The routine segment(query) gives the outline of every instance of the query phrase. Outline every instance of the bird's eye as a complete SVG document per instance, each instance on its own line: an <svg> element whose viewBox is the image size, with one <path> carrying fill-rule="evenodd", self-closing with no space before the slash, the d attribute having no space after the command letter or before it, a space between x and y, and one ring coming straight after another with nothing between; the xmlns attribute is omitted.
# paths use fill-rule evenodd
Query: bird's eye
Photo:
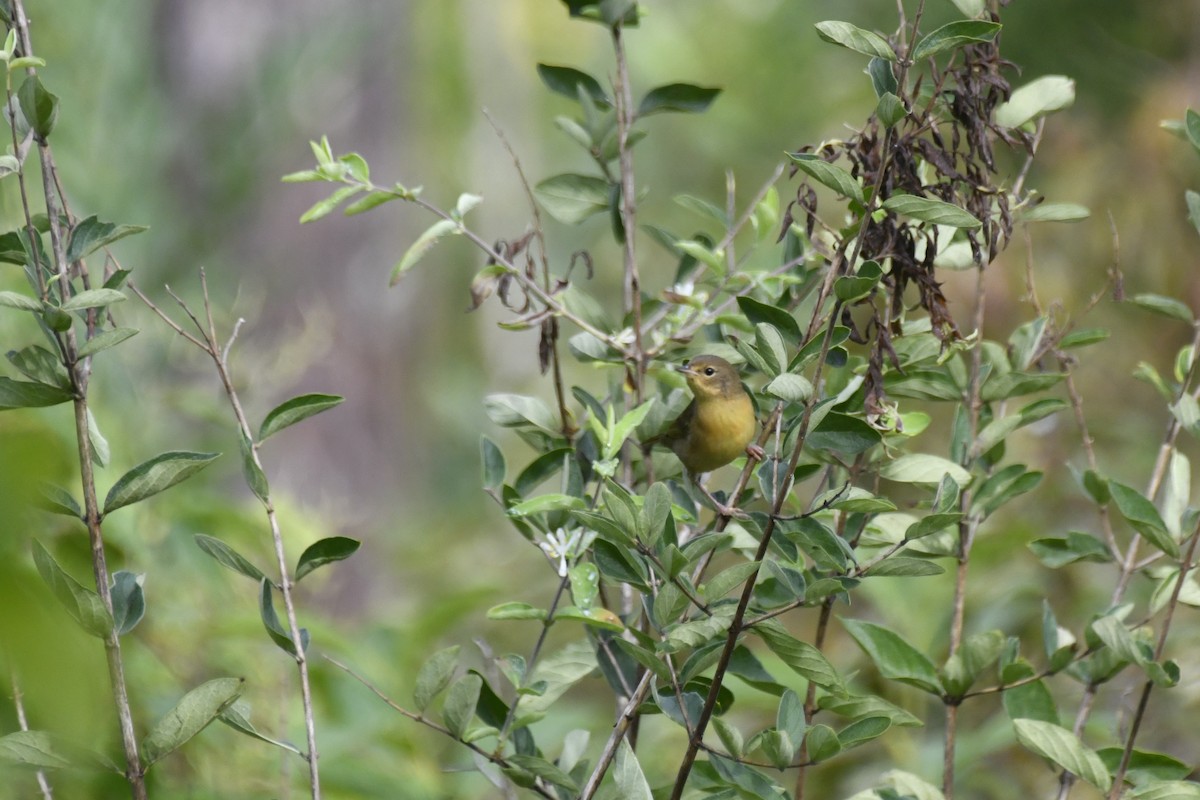
<svg viewBox="0 0 1200 800"><path fill-rule="evenodd" d="M711 367L706 367L703 373L707 376L713 376L716 372L715 368Z"/></svg>

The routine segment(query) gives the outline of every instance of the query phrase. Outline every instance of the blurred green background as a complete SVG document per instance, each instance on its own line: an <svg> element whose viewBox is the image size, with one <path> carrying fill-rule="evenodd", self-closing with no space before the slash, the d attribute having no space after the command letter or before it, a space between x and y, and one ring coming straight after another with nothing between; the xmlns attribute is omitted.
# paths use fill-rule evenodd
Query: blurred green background
<svg viewBox="0 0 1200 800"><path fill-rule="evenodd" d="M311 165L308 141L328 134L336 152L362 152L377 182L425 186L425 197L447 207L464 190L484 195L472 223L488 239L519 237L531 217L509 156L481 111L487 107L532 180L589 167L552 121L572 107L539 83L535 63L574 65L602 78L614 72L604 29L568 20L564 5L545 0L139 1L30 3L43 82L62 99L53 145L74 213L151 226L114 249L141 289L172 311L163 284L199 304L198 269L205 268L222 330L245 318L233 354L234 373L252 421L289 396L312 391L345 394L345 404L270 441L266 462L292 556L316 538L341 534L364 540L360 555L306 579L299 596L316 651L344 660L403 703L425 654L455 642L477 663L476 638L498 651L528 652L536 630L482 618L487 606L515 598L545 604L554 587L543 557L515 533L479 488L478 437L484 431L505 443L511 469L523 462L522 444L499 433L483 414L482 396L497 391L547 394L531 335L498 331L493 305L469 316L466 286L482 260L464 241L444 242L394 290L385 289L389 268L431 219L405 205L299 226L298 216L330 188L279 183L279 176ZM1200 102L1200 5L1188 0L1017 0L1004 12L1003 52L1022 69L1014 84L1052 73L1077 79L1076 105L1051 118L1029 183L1054 200L1089 205L1090 220L1031 230L1032 254L1042 300L1060 299L1068 315L1084 305L1119 258L1127 290L1168 293L1200 307L1195 231L1184 217L1183 189L1200 187L1200 158L1158 125ZM266 524L241 480L234 429L211 365L133 300L116 313L143 333L96 362L92 404L114 453L101 492L126 469L166 449L220 450L228 454L193 481L110 519L111 568L146 572L147 619L124 643L132 695L142 730L188 688L217 675L244 675L259 728L301 742L298 695L289 661L262 635L252 583L204 558L190 538L199 531L224 538L265 567L271 561ZM678 81L725 88L707 115L652 118L636 153L642 220L687 233L701 221L671 200L684 191L723 204L727 169L746 203L788 149L847 134L875 105L859 56L819 42L811 25L831 17L890 32L896 5L882 0L683 0L645 3L650 16L627 40L636 90ZM116 751L101 649L56 608L30 564L29 539L39 537L80 580L90 574L82 529L27 509L33 478L76 482L68 412L57 408L0 414L0 649L21 675L30 722ZM980 542L969 629L1035 632L1044 594L1075 629L1106 602L1113 577L1101 566L1051 574L1037 566L1026 541L1096 524L1064 465L1083 465L1073 424L1063 415L1056 426L1012 439L1010 456L1047 471L1047 481L1010 518L992 521ZM494 797L478 775L443 770L470 766L462 750L391 712L360 685L317 657L318 728L327 798ZM1144 486L1166 418L1154 390L1129 376L1142 359L1167 373L1187 328L1104 302L1086 324L1112 327L1113 339L1083 357L1079 380L1107 473ZM301 761L215 725L151 772L156 797L249 798L303 796ZM1047 789L1053 778L1032 755L1015 753L1006 719L997 714L963 735L964 797L1003 798ZM813 773L820 797L848 796L894 765L937 780L941 754L938 716L924 732L897 733ZM933 579L872 590L876 605L846 612L900 623L917 646L944 649L949 583ZM575 230L547 222L555 264L589 247L598 266L594 292L618 299L620 261L601 217ZM1000 339L1033 313L1023 299L1025 250L1019 243L990 271L987 334ZM1193 758L1200 687L1185 667L1185 682L1144 742ZM594 680L571 696L570 715L540 724L547 742L574 724L607 732L606 691ZM672 280L674 259L642 238L644 287L654 293ZM119 797L123 788L84 776L54 776L62 797ZM16 313L3 313L0 334L6 351L35 341L36 332ZM0 798L33 796L29 774L0 771ZM15 229L21 208L12 177L0 183L0 215ZM770 724L770 699L747 689L741 719ZM1095 729L1101 736L1130 701L1111 691L1100 706ZM951 274L946 286L964 320L970 277ZM949 0L930 0L926 30L957 16ZM643 757L653 781L674 772L674 758ZM833 662L847 665L858 653L840 636L833 644ZM0 699L0 734L17 729L11 703ZM649 724L641 748L651 755L667 728ZM1193 608L1176 646L1198 645ZM579 368L570 379L601 386L608 376ZM17 269L0 270L0 288L21 288ZM1074 689L1059 681L1068 721ZM987 700L971 711L981 720L997 706ZM918 696L898 698L921 713Z"/></svg>

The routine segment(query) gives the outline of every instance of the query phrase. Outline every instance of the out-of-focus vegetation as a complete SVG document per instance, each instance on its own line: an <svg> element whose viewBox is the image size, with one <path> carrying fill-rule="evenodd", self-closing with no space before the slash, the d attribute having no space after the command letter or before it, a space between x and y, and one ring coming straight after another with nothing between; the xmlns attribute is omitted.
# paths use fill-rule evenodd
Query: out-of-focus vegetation
<svg viewBox="0 0 1200 800"><path fill-rule="evenodd" d="M308 227L295 222L325 188L282 186L278 177L308 163L308 141L326 133L341 151L369 152L374 176L422 186L443 206L468 189L484 195L473 222L498 237L520 235L530 216L508 155L481 110L486 106L533 180L577 166L571 145L551 121L569 102L543 90L534 63L573 64L603 77L613 69L603 28L569 23L563 6L538 0L415 0L405 3L120 2L103 6L72 1L30 7L44 82L62 99L54 145L75 213L151 226L114 249L138 286L166 307L163 283L195 302L198 267L206 268L223 330L246 318L232 352L233 370L253 419L301 391L337 391L347 402L266 445L264 455L292 553L325 536L363 539L362 553L302 584L303 615L319 651L334 655L400 699L429 651L478 638L499 653L525 647L524 630L483 619L483 610L502 599L546 603L545 563L479 490L478 437L485 430L512 448L482 412L486 392L539 392L533 334L496 336L494 309L467 316L467 284L481 260L465 242L448 241L397 290L385 291L387 269L429 221L407 206ZM1005 332L1027 316L1024 260L1035 260L1039 294L1078 311L1119 264L1127 291L1170 294L1200 305L1195 230L1186 218L1183 190L1200 186L1200 159L1158 124L1193 104L1200 66L1200 8L1185 0L1135 4L1118 0L1016 0L1004 11L1004 55L1022 66L1024 78L1063 73L1077 80L1075 106L1049 119L1030 182L1052 199L1091 207L1087 221L1031 229L1029 251L1014 245L989 274L987 326ZM172 449L224 451L226 457L187 484L113 518L107 529L114 567L146 573L147 617L124 652L138 718L157 719L187 689L215 675L243 675L258 726L298 743L304 738L290 664L263 635L253 584L200 554L191 535L209 532L269 564L270 552L257 502L241 482L236 434L208 363L132 301L114 312L142 333L96 367L92 400L114 454L100 487L155 453ZM703 118L654 118L636 152L643 218L685 230L698 222L671 198L683 192L720 200L730 172L747 199L790 149L847 134L874 106L874 93L857 57L820 43L811 25L832 17L891 31L895 10L889 2L692 0L650 4L647 24L627 35L632 81L642 87L680 79L725 90ZM51 543L64 568L88 576L86 540L73 525L28 509L37 478L71 486L77 470L69 418L56 408L0 414L0 653L17 665L32 726L53 726L99 749L117 750L102 651L48 600L28 554L31 536ZM1032 539L1092 525L1091 510L1062 462L1081 468L1072 422L1063 414L1052 427L1013 435L1009 451L1048 475L977 547L972 608L981 629L1025 625L1048 596L1063 622L1079 629L1110 592L1086 567L1069 573L1043 571L1025 545ZM492 791L477 775L444 770L447 764L469 765L465 751L394 714L348 676L318 659L314 667L326 798L479 797ZM1102 302L1086 323L1113 329L1103 357L1084 363L1078 378L1106 474L1133 486L1145 481L1166 419L1154 387L1130 377L1143 359L1166 375L1189 331L1128 307ZM277 796L282 773L302 792L304 769L295 757L215 725L150 773L152 797L231 798ZM849 795L889 762L933 777L942 757L936 734L926 731L813 775L815 796ZM1037 758L994 755L1007 722L964 733L959 759L984 765L969 797L1002 798L1046 784ZM871 589L874 608L921 608L906 632L919 645L941 646L949 610L937 585L905 581L901 590ZM620 296L619 253L599 218L572 232L549 221L551 257L562 262L579 246L593 247L598 295ZM1184 756L1199 742L1191 724L1200 696L1186 665L1175 714L1161 708L1145 745ZM57 796L123 797L123 781L57 772ZM670 282L676 257L645 242L643 276L656 289ZM571 713L592 723L613 713L600 689L579 691ZM4 312L0 332L5 349L36 334L29 320ZM9 177L0 182L4 231L21 224L19 197ZM33 796L28 773L0 772L0 798ZM1102 701L1095 725L1109 729L1130 703L1114 691ZM957 273L945 285L952 307L966 309L973 287ZM930 2L928 30L957 16L951 3ZM773 700L748 693L743 714L770 716ZM1 700L0 734L15 728L13 704ZM0 268L0 290L21 286L19 270ZM643 757L653 780L675 771ZM1175 645L1195 653L1195 625ZM567 731L578 721L559 716L545 723Z"/></svg>

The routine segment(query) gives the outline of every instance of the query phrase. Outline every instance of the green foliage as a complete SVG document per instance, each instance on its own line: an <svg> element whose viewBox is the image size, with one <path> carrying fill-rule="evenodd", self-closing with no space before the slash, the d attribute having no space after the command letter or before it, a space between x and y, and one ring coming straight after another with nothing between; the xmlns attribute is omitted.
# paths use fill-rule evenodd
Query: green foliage
<svg viewBox="0 0 1200 800"><path fill-rule="evenodd" d="M269 532L272 568L261 570L228 509L192 541L220 565L257 583L256 603L244 582L191 646L204 652L204 669L238 648L257 654L268 639L297 670L305 748L256 729L244 691L279 699L270 665L252 680L216 678L188 692L154 724L134 716L171 703L141 694L153 658L180 674L198 671L189 653L136 654L165 627L159 610L173 605L139 539L193 524L144 506L119 517L115 546L108 514L159 494L213 464L217 453L170 450L123 473L98 505L94 472L133 449L100 433L123 408L92 404L89 377L138 331L118 325L129 272L106 262L103 281L87 264L142 227L75 218L54 202L0 238L0 260L23 268L28 288L0 291L0 309L41 338L7 352L18 378L0 377L0 410L72 404L81 475L72 490L48 483L40 501L53 525L87 526L95 588L71 577L84 572L80 555L46 526L24 560L86 635L104 640L111 693L123 729L149 731L140 742L121 741L123 766L41 729L0 735L0 761L43 770L94 769L140 794L144 773L215 720L303 760L312 796L319 794L316 729L346 751L393 750L337 674L322 674L313 644L370 662L379 638L404 640L403 653L368 665L412 687L413 712L388 699L404 715L460 744L478 774L500 790L549 797L779 797L873 784L854 798L940 798L987 781L953 771L968 758L1010 759L1021 749L1052 764L1065 788L1078 777L1102 791L1157 798L1195 796L1187 761L1134 747L1138 734L1086 724L1093 696L1130 680L1143 694L1176 690L1184 668L1165 651L1178 605L1200 605L1194 569L1199 512L1191 507L1190 466L1176 439L1200 431L1193 344L1178 349L1172 369L1145 362L1137 372L1161 396L1169 428L1145 492L1125 476L1141 462L1099 464L1084 428L1079 506L1094 509L1096 522L1046 528L1037 512L1068 456L1031 447L1045 432L1087 419L1075 381L1080 364L1110 338L1108 328L1083 328L1068 305L1042 302L1028 265L1028 318L1003 331L984 312L1004 251L1030 224L1086 220L1087 207L1045 199L1024 184L1050 115L1075 102L1074 80L1049 74L1015 88L999 47L1001 25L978 0L955 0L965 19L909 17L886 35L846 21L818 22L816 36L843 49L833 57L864 68L874 92L845 138L797 148L778 143L788 160L748 198L729 173L725 198L682 191L664 214L660 188L636 174L633 153L664 147L652 117L710 111L723 90L679 81L635 92L625 34L644 19L636 0L565 0L568 16L603 26L617 58L603 81L575 66L538 64L540 81L570 111L554 120L580 157L531 183L513 152L534 223L517 238L482 234L475 226L481 196L465 191L446 209L402 184L376 184L365 157L313 141L314 167L284 176L288 183L332 183L300 222L414 207L434 217L391 267L389 286L444 253L451 236L475 246L484 262L469 284L472 310L491 300L510 312L501 329L534 332L545 392L503 384L483 402L497 439L480 436L481 487L547 570L509 599L473 595L412 624L429 628L412 648L403 631L380 624L362 637L321 619L319 569L352 556L361 542L315 529L297 559L259 450L268 437L342 402L341 395L301 394L272 409L254 430L243 413L207 295L193 332L150 307L212 359L230 401L244 479ZM688 407L688 392L668 366L704 352L730 359L742 369L757 414L757 445L704 486L654 443ZM15 94L13 133L42 145L55 130L60 101L32 74L15 87L13 72L42 66L10 37L1 53ZM899 767L925 736L943 746L943 791ZM433 644L457 616L470 613L494 623L476 651ZM1195 327L1187 303L1140 291L1131 305ZM1040 616L1026 599L1056 584L1043 570L1018 587L1000 583L1034 562L1064 575ZM440 592L477 571L449 561L436 563ZM1200 152L1200 117L1190 110L1174 128ZM1111 596L1061 598L1102 573ZM172 590L211 594L200 569ZM1007 559L1023 563L992 583L985 568ZM164 763L150 778L176 788L182 780ZM25 170L13 152L0 157L0 176ZM1072 681L1086 694L1071 733ZM439 518L433 528L426 538L443 542L453 523ZM106 554L145 568L108 572ZM588 238L603 217L609 242ZM1184 196L1194 224L1200 199ZM540 212L571 230L542 226Z"/></svg>

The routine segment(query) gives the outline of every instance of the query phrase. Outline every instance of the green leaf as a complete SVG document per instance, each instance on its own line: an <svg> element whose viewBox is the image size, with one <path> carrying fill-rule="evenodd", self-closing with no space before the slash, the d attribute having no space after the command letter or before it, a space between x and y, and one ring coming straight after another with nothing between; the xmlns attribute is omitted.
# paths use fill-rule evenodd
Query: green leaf
<svg viewBox="0 0 1200 800"><path fill-rule="evenodd" d="M1084 533L1072 531L1064 538L1040 538L1029 543L1028 547L1042 563L1051 568L1058 568L1077 561L1101 563L1111 561L1112 557L1104 543L1092 536Z"/></svg>
<svg viewBox="0 0 1200 800"><path fill-rule="evenodd" d="M64 311L83 311L87 308L102 308L116 302L120 302L125 299L125 294L115 289L88 289L70 297L59 307Z"/></svg>
<svg viewBox="0 0 1200 800"><path fill-rule="evenodd" d="M814 451L830 450L853 455L864 452L880 442L882 438L882 434L860 418L835 412L831 412L825 416L809 434L806 440L806 447Z"/></svg>
<svg viewBox="0 0 1200 800"><path fill-rule="evenodd" d="M1126 796L1131 800L1200 800L1200 784L1186 781L1151 781L1131 790Z"/></svg>
<svg viewBox="0 0 1200 800"><path fill-rule="evenodd" d="M799 324L794 316L784 308L779 307L758 301L746 295L737 296L737 302L740 310L745 315L752 325L767 323L772 325L793 345L798 345L802 336Z"/></svg>
<svg viewBox="0 0 1200 800"><path fill-rule="evenodd" d="M76 768L83 766L71 751L72 749L54 735L46 731L26 730L11 733L0 737L0 761L39 769L50 770ZM102 764L105 759L98 754L92 754L94 766Z"/></svg>
<svg viewBox="0 0 1200 800"><path fill-rule="evenodd" d="M1134 749L1131 754L1126 775L1128 779L1135 783L1166 781L1179 781L1189 776L1192 770L1189 765L1163 753ZM1123 747L1108 747L1099 749L1097 753L1111 773L1115 773L1124 755ZM1190 784L1196 793L1183 796L1200 798L1200 784Z"/></svg>
<svg viewBox="0 0 1200 800"><path fill-rule="evenodd" d="M832 189L840 195L861 204L865 202L861 182L845 169L835 164L830 163L813 153L787 153L788 157L804 172L820 183Z"/></svg>
<svg viewBox="0 0 1200 800"><path fill-rule="evenodd" d="M69 263L74 263L86 257L97 250L128 236L137 234L148 230L148 226L110 223L99 221L96 215L92 215L78 222L71 230L68 242L66 257Z"/></svg>
<svg viewBox="0 0 1200 800"><path fill-rule="evenodd" d="M443 720L447 728L454 737L461 740L475 714L482 687L482 678L474 673L468 673L453 684L448 693L442 709Z"/></svg>
<svg viewBox="0 0 1200 800"><path fill-rule="evenodd" d="M269 484L266 475L255 456L253 443L244 434L240 434L239 439L243 476L248 486L256 497L265 504L268 502L270 494Z"/></svg>
<svg viewBox="0 0 1200 800"><path fill-rule="evenodd" d="M924 724L919 718L880 697L872 695L854 696L843 698L825 695L818 702L818 707L841 716L857 719L872 717L883 717L889 720L893 726L920 727Z"/></svg>
<svg viewBox="0 0 1200 800"><path fill-rule="evenodd" d="M1075 331L1063 337L1060 343L1060 347L1064 349L1075 347L1080 347L1106 340L1111 334L1107 329L1097 328L1090 328Z"/></svg>
<svg viewBox="0 0 1200 800"><path fill-rule="evenodd" d="M551 177L538 183L534 188L535 197L544 209L553 217L563 223L572 225L580 223L592 216L608 210L610 201L610 184L602 178L579 174L567 173Z"/></svg>
<svg viewBox="0 0 1200 800"><path fill-rule="evenodd" d="M34 504L44 510L80 519L84 516L82 509L71 493L64 488L53 484L44 483L39 486L39 496L34 499Z"/></svg>
<svg viewBox="0 0 1200 800"><path fill-rule="evenodd" d="M734 589L740 586L750 577L758 572L762 562L753 561L738 563L722 571L709 580L704 587L704 597L710 603L720 599Z"/></svg>
<svg viewBox="0 0 1200 800"><path fill-rule="evenodd" d="M1071 106L1075 98L1075 82L1066 76L1050 75L1039 78L1013 91L1009 99L996 108L993 116L996 124L1008 127L1018 127L1032 121L1038 117Z"/></svg>
<svg viewBox="0 0 1200 800"><path fill-rule="evenodd" d="M1035 206L1028 206L1021 208L1014 217L1021 222L1073 222L1087 219L1090 215L1090 210L1084 206L1072 203L1042 203Z"/></svg>
<svg viewBox="0 0 1200 800"><path fill-rule="evenodd" d="M1172 319L1190 324L1194 323L1194 317L1190 308L1185 304L1175 299L1155 294L1143 293L1128 298L1128 302L1153 313Z"/></svg>
<svg viewBox="0 0 1200 800"><path fill-rule="evenodd" d="M1054 724L1032 719L1015 719L1013 723L1018 741L1029 750L1048 759L1059 767L1084 779L1104 792L1108 792L1112 782L1108 771L1103 762L1095 752L1085 746L1080 739L1070 731Z"/></svg>
<svg viewBox="0 0 1200 800"><path fill-rule="evenodd" d="M258 582L266 579L265 574L232 547L218 538L204 534L195 534L193 538L199 548L219 563L227 568L244 575Z"/></svg>
<svg viewBox="0 0 1200 800"><path fill-rule="evenodd" d="M959 465L942 457L924 454L906 454L885 464L879 473L882 478L902 483L939 484L947 474L962 488L972 480L970 474Z"/></svg>
<svg viewBox="0 0 1200 800"><path fill-rule="evenodd" d="M860 53L889 61L897 61L897 54L883 37L844 21L823 21L815 25L819 35L823 40L842 46Z"/></svg>
<svg viewBox="0 0 1200 800"><path fill-rule="evenodd" d="M875 113L881 123L887 128L891 128L907 116L908 111L901 99L889 91L879 97Z"/></svg>
<svg viewBox="0 0 1200 800"><path fill-rule="evenodd" d="M868 656L873 660L883 677L909 684L933 694L940 694L944 691L935 668L929 659L893 631L875 624L859 620L842 619L842 624Z"/></svg>
<svg viewBox="0 0 1200 800"><path fill-rule="evenodd" d="M877 97L881 98L886 94L896 95L899 87L891 60L875 57L869 61L867 71L871 79L872 85Z"/></svg>
<svg viewBox="0 0 1200 800"><path fill-rule="evenodd" d="M106 515L122 507L138 502L163 491L186 479L201 470L218 457L220 453L202 453L182 451L170 451L154 457L128 471L115 483L106 496L103 513Z"/></svg>
<svg viewBox="0 0 1200 800"><path fill-rule="evenodd" d="M1200 193L1188 189L1185 193L1185 199L1188 212L1188 218L1199 233L1200 231ZM1197 145L1198 149L1200 149L1200 145Z"/></svg>
<svg viewBox="0 0 1200 800"><path fill-rule="evenodd" d="M143 618L145 611L145 601L142 583L145 576L122 570L114 573L110 590L113 609L114 627L119 636L131 631Z"/></svg>
<svg viewBox="0 0 1200 800"><path fill-rule="evenodd" d="M139 330L131 328L115 328L97 333L81 345L77 352L78 358L86 358L116 345L137 334Z"/></svg>
<svg viewBox="0 0 1200 800"><path fill-rule="evenodd" d="M527 499L510 507L507 512L511 517L520 517L550 511L583 509L587 506L583 498L559 493L551 493Z"/></svg>
<svg viewBox="0 0 1200 800"><path fill-rule="evenodd" d="M362 186L352 185L338 188L326 198L316 203L300 216L299 222L303 224L319 220L333 211L343 202L362 191Z"/></svg>
<svg viewBox="0 0 1200 800"><path fill-rule="evenodd" d="M931 57L947 50L974 43L993 41L1002 28L999 23L980 20L959 20L943 26L929 33L917 43L911 54L911 59L915 62Z"/></svg>
<svg viewBox="0 0 1200 800"><path fill-rule="evenodd" d="M572 793L578 793L579 787L575 780L566 772L543 758L532 755L516 754L507 757L508 763L537 777L554 786L561 787Z"/></svg>
<svg viewBox="0 0 1200 800"><path fill-rule="evenodd" d="M668 112L701 113L709 107L722 89L702 87L685 83L675 83L654 88L646 94L639 105L637 116L642 117L657 113Z"/></svg>
<svg viewBox="0 0 1200 800"><path fill-rule="evenodd" d="M537 608L527 603L514 601L504 603L491 607L486 613L486 618L492 620L522 620L533 619L542 620L546 618L548 612L544 609Z"/></svg>
<svg viewBox="0 0 1200 800"><path fill-rule="evenodd" d="M249 719L250 705L239 698L218 714L218 720L243 734L289 751L298 755L303 755L302 751L288 742L272 738L263 734L256 729Z"/></svg>
<svg viewBox="0 0 1200 800"><path fill-rule="evenodd" d="M537 63L537 72L544 84L552 91L575 101L579 100L579 88L583 89L596 105L607 108L613 105L599 82L589 74L570 67Z"/></svg>
<svg viewBox="0 0 1200 800"><path fill-rule="evenodd" d="M308 574L325 565L346 559L359 549L361 542L352 538L336 536L322 539L306 548L298 559L295 575L295 581L299 581Z"/></svg>
<svg viewBox="0 0 1200 800"><path fill-rule="evenodd" d="M201 731L240 696L244 682L244 678L218 678L207 682L190 691L159 721L142 741L143 764L147 768L182 745Z"/></svg>
<svg viewBox="0 0 1200 800"><path fill-rule="evenodd" d="M809 758L812 762L816 763L830 759L840 753L842 748L838 736L829 726L819 724L811 727L807 733L805 741L808 750Z"/></svg>
<svg viewBox="0 0 1200 800"><path fill-rule="evenodd" d="M959 512L941 512L939 513L932 513L912 524L905 531L903 540L912 541L939 532L950 526L959 522L963 515ZM951 486L958 487L951 481Z"/></svg>
<svg viewBox="0 0 1200 800"><path fill-rule="evenodd" d="M445 236L451 234L458 235L462 233L461 223L447 219L442 219L435 222L420 235L407 250L393 268L389 281L389 286L395 286L406 272L413 268L438 241Z"/></svg>
<svg viewBox="0 0 1200 800"><path fill-rule="evenodd" d="M42 310L42 303L36 299L16 292L8 291L0 291L0 306L4 306L29 311L37 312Z"/></svg>
<svg viewBox="0 0 1200 800"><path fill-rule="evenodd" d="M1120 660L1133 663L1140 667L1156 685L1169 687L1178 681L1163 666L1154 660L1153 653L1149 643L1138 639L1117 616L1109 614L1092 623L1091 630Z"/></svg>
<svg viewBox="0 0 1200 800"><path fill-rule="evenodd" d="M847 304L852 303L867 296L879 282L883 274L881 267L875 261L866 261L860 267L856 274L839 277L834 283L834 292L838 299Z"/></svg>
<svg viewBox="0 0 1200 800"><path fill-rule="evenodd" d="M37 74L26 77L18 92L19 106L30 126L40 141L45 141L54 128L58 113L59 98L44 88Z"/></svg>
<svg viewBox="0 0 1200 800"><path fill-rule="evenodd" d="M838 732L838 740L843 750L858 746L879 737L892 727L892 720L887 716L871 716L855 721Z"/></svg>
<svg viewBox="0 0 1200 800"><path fill-rule="evenodd" d="M629 745L627 739L621 738L613 765L613 779L619 791L622 800L654 800L651 790L636 756Z"/></svg>
<svg viewBox="0 0 1200 800"><path fill-rule="evenodd" d="M292 636L283 627L274 609L271 582L264 577L260 582L260 596L259 601L260 615L269 636L278 647L294 657L298 654ZM301 640L301 648L306 652L309 644L309 637L307 629L301 628L299 632Z"/></svg>
<svg viewBox="0 0 1200 800"><path fill-rule="evenodd" d="M387 190L377 190L369 193L346 207L343 212L345 216L352 216L363 213L393 200L402 199L403 195L398 192Z"/></svg>
<svg viewBox="0 0 1200 800"><path fill-rule="evenodd" d="M1160 550L1174 558L1179 558L1179 545L1171 537L1155 506L1140 493L1134 489L1111 479L1108 483L1112 498L1121 514L1132 527L1148 541Z"/></svg>
<svg viewBox="0 0 1200 800"><path fill-rule="evenodd" d="M99 638L105 638L113 629L113 618L97 593L85 587L65 572L41 542L35 539L32 545L34 562L43 580L71 617L87 632Z"/></svg>
<svg viewBox="0 0 1200 800"><path fill-rule="evenodd" d="M70 379L65 370L59 362L58 357L45 348L38 345L30 345L18 351L8 351L7 358L23 375L38 383L56 387L68 392L71 387Z"/></svg>
<svg viewBox="0 0 1200 800"><path fill-rule="evenodd" d="M484 400L485 411L491 420L500 426L521 428L531 425L553 435L562 434L558 427L560 420L541 399L519 395L499 393L486 396Z"/></svg>
<svg viewBox="0 0 1200 800"><path fill-rule="evenodd" d="M974 229L981 227L982 223L969 213L955 205L938 200L907 194L896 194L883 201L882 205L887 210L908 216L921 221L957 228Z"/></svg>
<svg viewBox="0 0 1200 800"><path fill-rule="evenodd" d="M763 388L764 392L787 402L800 403L806 403L813 395L814 389L810 381L803 376L791 373L781 373L774 378Z"/></svg>
<svg viewBox="0 0 1200 800"><path fill-rule="evenodd" d="M5 377L0 377L0 410L31 407L45 407L59 404L71 400L73 396L70 392L57 387L39 383L18 381Z"/></svg>
<svg viewBox="0 0 1200 800"><path fill-rule="evenodd" d="M922 577L943 574L946 570L937 563L924 559L899 556L892 556L878 563L865 573L868 577Z"/></svg>
<svg viewBox="0 0 1200 800"><path fill-rule="evenodd" d="M418 672L413 695L414 703L418 712L424 712L430 702L450 684L455 670L460 649L458 644L436 652L425 661Z"/></svg>
<svg viewBox="0 0 1200 800"><path fill-rule="evenodd" d="M344 397L333 395L312 393L294 397L274 408L265 417L260 427L258 437L259 443L283 429L338 405L344 401Z"/></svg>
<svg viewBox="0 0 1200 800"><path fill-rule="evenodd" d="M503 453L497 445L486 435L480 435L481 460L483 467L482 484L485 489L495 490L502 486L506 476L506 465Z"/></svg>
<svg viewBox="0 0 1200 800"><path fill-rule="evenodd" d="M838 695L844 695L846 691L841 678L819 649L812 645L788 634L781 624L772 619L754 626L753 631L758 634L772 651L789 667L808 680Z"/></svg>

